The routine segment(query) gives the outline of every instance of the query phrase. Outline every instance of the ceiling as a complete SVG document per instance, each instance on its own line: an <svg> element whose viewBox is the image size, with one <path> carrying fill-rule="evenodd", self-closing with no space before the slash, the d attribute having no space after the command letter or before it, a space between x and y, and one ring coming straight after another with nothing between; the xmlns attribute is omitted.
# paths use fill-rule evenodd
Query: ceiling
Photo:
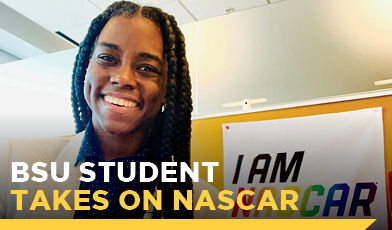
<svg viewBox="0 0 392 230"><path fill-rule="evenodd" d="M10 60L21 59L64 50L75 47L75 43L80 43L85 35L91 20L104 10L113 0L33 0L0 0L0 14L2 18L0 21L0 50L10 55ZM275 3L283 0L171 0L137 0L136 3L143 5L156 6L175 16L180 25L226 14L249 9ZM58 35L59 32L65 36ZM66 41L64 37L70 38Z"/></svg>

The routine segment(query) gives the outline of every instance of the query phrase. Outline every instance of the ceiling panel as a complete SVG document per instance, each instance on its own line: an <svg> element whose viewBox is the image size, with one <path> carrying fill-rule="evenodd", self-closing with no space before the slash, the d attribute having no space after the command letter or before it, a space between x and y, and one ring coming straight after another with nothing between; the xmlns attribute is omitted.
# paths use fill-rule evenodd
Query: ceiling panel
<svg viewBox="0 0 392 230"><path fill-rule="evenodd" d="M48 30L24 16L20 13L6 5L0 2L0 14L5 20L0 20L0 29L4 32L0 34L0 47L3 46L3 49L12 54L21 58L25 58L46 53L51 53L76 47L70 43L51 31Z"/></svg>
<svg viewBox="0 0 392 230"><path fill-rule="evenodd" d="M155 6L160 8L166 12L175 16L178 24L184 24L189 23L195 21L195 20L179 2L175 0L157 0L153 1L149 0L145 0L143 1L139 1L139 4L144 5L148 5ZM89 26L89 22L85 24L61 30L61 32L72 39L80 44L84 37L87 32ZM104 9L114 1L112 0L91 0L90 2L100 8Z"/></svg>
<svg viewBox="0 0 392 230"><path fill-rule="evenodd" d="M101 12L97 7L87 0L55 0L57 1L49 0L37 0L33 1L29 0L0 0L4 3L15 10L24 15L33 21L50 30L57 31L77 26L88 23Z"/></svg>
<svg viewBox="0 0 392 230"><path fill-rule="evenodd" d="M0 65L6 63L16 61L21 59L1 49L0 50Z"/></svg>
<svg viewBox="0 0 392 230"><path fill-rule="evenodd" d="M102 11L108 7L111 3L115 2L115 0L89 0L90 2L102 10Z"/></svg>
<svg viewBox="0 0 392 230"><path fill-rule="evenodd" d="M268 4L267 0L246 0L248 1L240 0L213 0L215 1L207 0L180 0L183 4L193 15L197 20L200 20L226 14L225 9L229 8L233 8L234 12L256 7Z"/></svg>
<svg viewBox="0 0 392 230"><path fill-rule="evenodd" d="M47 53L40 49L34 46L22 39L0 28L0 41L1 41L0 45L0 49L4 50L4 51L13 55L21 59L23 59L41 55L48 54Z"/></svg>
<svg viewBox="0 0 392 230"><path fill-rule="evenodd" d="M175 0L136 0L134 2L140 5L145 6L154 6L160 8L164 11L170 14L175 16L178 23L179 24L184 24L195 21L194 17L188 13L187 9L184 8L179 1ZM112 0L89 0L98 7L103 10L112 3L115 2Z"/></svg>
<svg viewBox="0 0 392 230"><path fill-rule="evenodd" d="M175 1L176 2L173 2L157 6L160 8L164 11L172 15L176 18L176 20L179 25L188 23L196 21L195 20L195 18L191 15L188 12L179 2Z"/></svg>
<svg viewBox="0 0 392 230"><path fill-rule="evenodd" d="M67 29L59 31L61 32L76 42L80 44L84 38L84 37L87 33L88 29L90 25L90 23L86 24L85 24Z"/></svg>
<svg viewBox="0 0 392 230"><path fill-rule="evenodd" d="M154 2L170 2L159 6L161 8L166 12L175 16L178 23L179 24L184 24L195 21L195 19L176 1L163 0ZM80 44L86 34L89 26L91 24L87 23L82 25L73 27L72 28L64 29L59 32L61 32L70 38ZM113 1L109 0L95 0L93 1L93 5L98 3L106 6L106 4L109 4Z"/></svg>
<svg viewBox="0 0 392 230"><path fill-rule="evenodd" d="M172 2L176 2L178 0L134 0L133 2L140 5L145 6L157 6L168 3ZM90 0L90 2L94 4L102 10L106 9L111 3L115 2L115 0Z"/></svg>

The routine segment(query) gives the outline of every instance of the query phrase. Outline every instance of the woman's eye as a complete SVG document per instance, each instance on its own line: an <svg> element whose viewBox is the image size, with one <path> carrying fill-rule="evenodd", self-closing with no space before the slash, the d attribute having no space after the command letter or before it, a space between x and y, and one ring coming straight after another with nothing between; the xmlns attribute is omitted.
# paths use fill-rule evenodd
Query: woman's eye
<svg viewBox="0 0 392 230"><path fill-rule="evenodd" d="M139 68L140 70L150 72L156 72L155 69L151 68L153 67L145 66L143 66Z"/></svg>
<svg viewBox="0 0 392 230"><path fill-rule="evenodd" d="M106 55L99 55L98 58L107 62L116 63L114 57Z"/></svg>

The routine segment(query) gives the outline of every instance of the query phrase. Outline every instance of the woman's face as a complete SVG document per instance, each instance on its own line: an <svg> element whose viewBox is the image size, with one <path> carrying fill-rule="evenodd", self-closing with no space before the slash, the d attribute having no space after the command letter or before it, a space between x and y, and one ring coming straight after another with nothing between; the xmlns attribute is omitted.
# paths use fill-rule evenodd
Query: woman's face
<svg viewBox="0 0 392 230"><path fill-rule="evenodd" d="M124 135L138 131L144 131L148 130L154 118L164 102L167 80L167 63L163 53L163 43L160 29L150 20L137 16L130 18L123 16L111 18L101 32L96 42L95 48L87 70L84 91L85 98L92 111L92 120L94 128L98 131L108 132L117 135Z"/></svg>

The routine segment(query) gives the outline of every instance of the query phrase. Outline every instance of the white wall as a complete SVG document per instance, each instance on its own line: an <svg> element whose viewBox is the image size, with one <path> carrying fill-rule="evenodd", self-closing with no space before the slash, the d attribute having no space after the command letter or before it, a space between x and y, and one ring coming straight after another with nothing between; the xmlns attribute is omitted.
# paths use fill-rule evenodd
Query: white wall
<svg viewBox="0 0 392 230"><path fill-rule="evenodd" d="M311 0L289 0L281 2L202 21L184 25L186 39L191 38L192 42L188 49L188 53L196 53L197 57L190 60L191 64L192 77L197 79L197 85L193 87L193 95L197 94L198 114L216 113L231 110L241 110L242 107L224 109L220 104L241 101L246 98L267 98L269 102L257 106L267 106L296 101L327 97L386 88L387 86L374 86L374 81L392 78L392 1L388 0ZM197 42L192 41L197 37Z"/></svg>
<svg viewBox="0 0 392 230"><path fill-rule="evenodd" d="M0 95L1 101L0 124L0 140L9 137L48 137L53 136L68 135L74 133L74 128L70 96L71 78L73 65L73 61L77 51L76 49L56 53L23 60L0 65Z"/></svg>

